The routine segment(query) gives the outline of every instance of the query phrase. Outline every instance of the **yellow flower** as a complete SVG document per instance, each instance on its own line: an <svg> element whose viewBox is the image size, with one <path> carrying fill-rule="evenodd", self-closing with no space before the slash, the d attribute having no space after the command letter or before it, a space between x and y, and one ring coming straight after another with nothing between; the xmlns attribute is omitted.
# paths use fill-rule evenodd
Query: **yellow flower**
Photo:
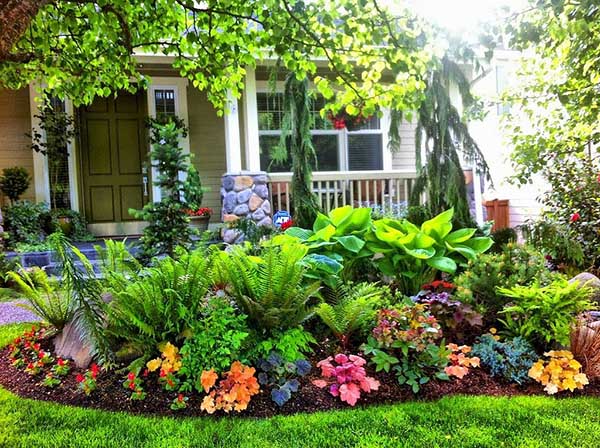
<svg viewBox="0 0 600 448"><path fill-rule="evenodd" d="M162 363L162 362L160 358L157 358L150 361L146 364L146 366L150 372L153 372L159 369Z"/></svg>

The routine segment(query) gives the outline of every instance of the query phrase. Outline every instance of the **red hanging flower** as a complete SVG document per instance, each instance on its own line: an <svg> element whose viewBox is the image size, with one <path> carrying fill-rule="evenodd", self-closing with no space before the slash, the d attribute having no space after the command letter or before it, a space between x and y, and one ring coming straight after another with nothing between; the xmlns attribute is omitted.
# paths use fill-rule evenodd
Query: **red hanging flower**
<svg viewBox="0 0 600 448"><path fill-rule="evenodd" d="M573 223L579 221L581 218L580 214L577 212L576 212L572 214L570 218L570 222Z"/></svg>

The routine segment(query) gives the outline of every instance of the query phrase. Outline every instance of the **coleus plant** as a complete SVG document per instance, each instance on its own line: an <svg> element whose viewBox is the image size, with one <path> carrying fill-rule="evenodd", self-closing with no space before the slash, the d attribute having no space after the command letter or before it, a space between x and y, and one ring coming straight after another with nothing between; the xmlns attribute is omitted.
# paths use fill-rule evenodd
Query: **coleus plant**
<svg viewBox="0 0 600 448"><path fill-rule="evenodd" d="M303 359L299 359L293 362L289 362L285 361L281 354L272 350L267 358L259 361L258 366L259 367L258 380L261 386L265 386L271 388L271 398L278 406L282 406L290 399L292 394L298 391L300 383L297 377L302 377L308 374L311 370L311 366L309 362Z"/></svg>
<svg viewBox="0 0 600 448"><path fill-rule="evenodd" d="M367 393L378 390L380 383L375 379L367 375L365 368L366 360L359 356L353 355L338 354L333 357L329 357L319 362L317 365L321 370L322 379L313 380L313 384L321 389L329 386L329 393L352 406L356 404L360 397L362 392Z"/></svg>

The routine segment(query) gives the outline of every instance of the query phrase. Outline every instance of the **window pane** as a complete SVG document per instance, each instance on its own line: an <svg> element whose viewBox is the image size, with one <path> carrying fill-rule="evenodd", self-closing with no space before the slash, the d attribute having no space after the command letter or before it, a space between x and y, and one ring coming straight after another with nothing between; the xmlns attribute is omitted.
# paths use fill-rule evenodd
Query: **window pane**
<svg viewBox="0 0 600 448"><path fill-rule="evenodd" d="M350 132L354 131L365 130L380 130L380 118L376 115L374 115L361 121L356 123L350 122L347 123L347 127Z"/></svg>
<svg viewBox="0 0 600 448"><path fill-rule="evenodd" d="M259 130L280 130L283 114L283 95L280 93L259 93L257 95L257 104L258 116Z"/></svg>
<svg viewBox="0 0 600 448"><path fill-rule="evenodd" d="M170 89L158 89L154 91L155 100L156 116L163 115L167 115L171 116L175 115L175 94L174 90Z"/></svg>
<svg viewBox="0 0 600 448"><path fill-rule="evenodd" d="M276 163L272 162L270 152L279 144L280 136L263 135L259 137L260 153L260 160L261 170L271 172L287 172L291 171L291 158L288 154L288 160L283 163Z"/></svg>
<svg viewBox="0 0 600 448"><path fill-rule="evenodd" d="M382 138L381 134L356 134L354 135L348 135L348 146L349 170L379 170L383 169L383 157Z"/></svg>
<svg viewBox="0 0 600 448"><path fill-rule="evenodd" d="M332 135L323 135L313 136L312 139L317 159L317 164L312 163L313 170L324 171L335 171L339 170L338 145L338 137L336 133ZM288 172L292 170L291 156L288 154L288 160L283 163L272 163L270 156L270 152L279 144L280 136L263 135L259 137L260 149L261 170L272 172Z"/></svg>

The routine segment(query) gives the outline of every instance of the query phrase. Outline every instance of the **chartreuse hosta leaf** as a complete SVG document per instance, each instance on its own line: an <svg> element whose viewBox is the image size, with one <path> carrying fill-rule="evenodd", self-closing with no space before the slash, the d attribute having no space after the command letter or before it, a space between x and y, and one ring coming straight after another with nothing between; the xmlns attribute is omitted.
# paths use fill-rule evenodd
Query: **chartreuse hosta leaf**
<svg viewBox="0 0 600 448"><path fill-rule="evenodd" d="M446 242L452 244L462 243L468 240L473 236L477 229L466 228L464 229L460 229L450 233L445 239Z"/></svg>
<svg viewBox="0 0 600 448"><path fill-rule="evenodd" d="M436 236L440 239L444 239L448 235L452 229L452 220L454 212L453 208L448 210L425 222L421 226L421 231L429 235Z"/></svg>

